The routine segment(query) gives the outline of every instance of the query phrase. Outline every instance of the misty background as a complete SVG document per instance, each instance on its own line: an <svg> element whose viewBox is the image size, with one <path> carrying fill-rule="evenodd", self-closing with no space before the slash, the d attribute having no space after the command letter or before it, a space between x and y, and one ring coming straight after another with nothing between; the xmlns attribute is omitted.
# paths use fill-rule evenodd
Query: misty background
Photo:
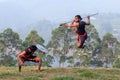
<svg viewBox="0 0 120 80"><path fill-rule="evenodd" d="M90 14L99 13L99 15L97 15L91 18L91 22L96 28L99 33L100 37L101 36L107 32L111 32L113 34L119 39L120 39L119 33L120 31L119 24L120 26L119 20L120 22L120 7L119 5L120 1L118 0L83 0L60 0L0 0L0 32L4 31L7 28L12 28L13 30L14 31L19 33L21 39L24 39L30 31L34 29L38 31L39 35L43 37L44 40L45 38L46 44L50 39L51 37L51 31L57 27L60 23L74 19L74 16L78 14L82 16L82 17L86 16ZM48 36L49 34L50 36Z"/></svg>

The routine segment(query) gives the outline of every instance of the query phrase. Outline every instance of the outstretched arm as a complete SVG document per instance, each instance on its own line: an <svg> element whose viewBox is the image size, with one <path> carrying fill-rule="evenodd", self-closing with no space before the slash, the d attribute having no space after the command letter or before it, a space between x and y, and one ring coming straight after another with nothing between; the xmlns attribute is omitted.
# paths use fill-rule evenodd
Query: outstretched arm
<svg viewBox="0 0 120 80"><path fill-rule="evenodd" d="M78 27L79 25L79 23L77 23L73 24L73 21L72 24L71 24L63 23L65 24L63 25L71 28Z"/></svg>
<svg viewBox="0 0 120 80"><path fill-rule="evenodd" d="M71 28L73 32L76 32L77 30L78 25L79 27L79 23L75 23L75 25L73 21L71 24L64 23L66 24L63 25Z"/></svg>

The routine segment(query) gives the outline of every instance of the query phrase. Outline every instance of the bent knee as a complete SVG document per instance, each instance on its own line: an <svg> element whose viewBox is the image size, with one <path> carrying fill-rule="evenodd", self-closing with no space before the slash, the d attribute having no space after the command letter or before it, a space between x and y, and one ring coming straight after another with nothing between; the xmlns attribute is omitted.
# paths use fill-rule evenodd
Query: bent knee
<svg viewBox="0 0 120 80"><path fill-rule="evenodd" d="M17 59L19 60L21 56L22 55L17 55Z"/></svg>
<svg viewBox="0 0 120 80"><path fill-rule="evenodd" d="M38 57L34 60L37 62L42 62L42 59Z"/></svg>

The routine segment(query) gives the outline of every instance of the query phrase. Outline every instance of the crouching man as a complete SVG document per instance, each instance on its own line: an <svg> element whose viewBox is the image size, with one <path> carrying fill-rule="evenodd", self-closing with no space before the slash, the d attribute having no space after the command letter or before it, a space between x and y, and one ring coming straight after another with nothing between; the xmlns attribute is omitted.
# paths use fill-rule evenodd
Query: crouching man
<svg viewBox="0 0 120 80"><path fill-rule="evenodd" d="M42 61L42 59L40 57L36 56L33 55L36 50L39 49L34 45L31 46L27 48L27 49L23 51L19 54L17 56L18 62L19 72L21 72L21 66L23 66L25 61L30 61L38 63L38 72L40 72ZM42 51L42 54L44 54L46 53Z"/></svg>

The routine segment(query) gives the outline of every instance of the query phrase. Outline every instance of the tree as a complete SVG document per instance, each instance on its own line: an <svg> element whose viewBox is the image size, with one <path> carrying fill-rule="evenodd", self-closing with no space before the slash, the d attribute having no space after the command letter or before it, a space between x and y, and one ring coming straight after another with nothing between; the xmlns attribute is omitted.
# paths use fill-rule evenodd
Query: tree
<svg viewBox="0 0 120 80"><path fill-rule="evenodd" d="M0 33L0 52L4 52L5 48L5 44L6 46L4 39L3 41L2 33Z"/></svg>
<svg viewBox="0 0 120 80"><path fill-rule="evenodd" d="M110 33L106 33L103 37L102 44L102 55L101 56L103 60L104 58L104 63L106 63L106 66L104 67L111 67L109 66L107 65L112 65L115 59L115 55L116 51L117 51L115 47L117 47L118 42L116 38L111 34Z"/></svg>
<svg viewBox="0 0 120 80"><path fill-rule="evenodd" d="M8 55L4 54L1 55L0 65L9 66L15 66L17 61L14 56L14 54L12 57L12 54Z"/></svg>
<svg viewBox="0 0 120 80"><path fill-rule="evenodd" d="M120 42L119 42L116 44L115 45L113 48L113 54L114 52L113 56L114 55L113 67L120 68Z"/></svg>
<svg viewBox="0 0 120 80"><path fill-rule="evenodd" d="M0 59L1 65L11 66L14 66L16 63L16 53L19 48L20 50L20 48L22 41L19 37L19 34L13 31L12 29L8 28L7 29L3 31L4 32L0 34L0 47L1 57L0 55L1 61Z"/></svg>
<svg viewBox="0 0 120 80"><path fill-rule="evenodd" d="M116 59L113 64L113 67L118 68L120 68L120 57L116 58Z"/></svg>
<svg viewBox="0 0 120 80"><path fill-rule="evenodd" d="M78 36L73 32L71 31L73 30L66 28L68 27L63 26L65 27L59 27L52 31L52 38L50 42L49 41L48 45L51 50L51 53L55 54L58 60L59 64L59 65L63 64L63 66L66 61L71 64L68 66L74 66L73 64L77 64L75 63L77 58L78 60L79 58L79 62L83 61L83 64L87 65L90 64L90 61L92 57L97 55L97 54L101 52L101 41L99 37L98 33L94 26L95 25L88 25L90 26L86 26L86 29L88 34L88 38L85 43L86 45L86 46L83 51L80 48L79 50L76 46L77 44L76 36ZM79 54L84 54L84 53L88 56L86 57L80 57ZM73 57L69 58L70 56L74 56ZM93 52L90 54L88 53ZM67 54L68 53L70 54ZM71 63L72 62L72 65Z"/></svg>
<svg viewBox="0 0 120 80"><path fill-rule="evenodd" d="M42 46L44 43L44 39L38 35L37 31L33 30L32 30L25 39L24 43L23 41L23 46L25 47L29 47L31 45L41 44Z"/></svg>
<svg viewBox="0 0 120 80"><path fill-rule="evenodd" d="M52 31L52 38L50 42L47 44L49 45L47 45L50 50L53 54L53 56L55 56L59 63L59 66L60 68L62 63L63 65L63 67L66 60L66 54L68 53L70 44L68 43L70 43L70 39L71 39L68 32L68 28L66 27L59 27L57 28L56 29Z"/></svg>
<svg viewBox="0 0 120 80"><path fill-rule="evenodd" d="M69 56L65 59L67 59L67 61L70 65L68 66L72 66L71 65L73 66L74 62L73 60L73 56Z"/></svg>
<svg viewBox="0 0 120 80"><path fill-rule="evenodd" d="M51 65L54 61L54 57L50 55L46 54L47 55L42 55L39 51L37 55L41 57L42 59L42 66L52 67L51 66Z"/></svg>
<svg viewBox="0 0 120 80"><path fill-rule="evenodd" d="M97 61L93 58L96 57L99 61L99 57L97 55L101 53L101 39L100 39L97 31L94 26L94 25L91 24L91 25L86 26L86 30L88 37L85 43L85 45L86 45L84 49L76 49L76 47L73 48L74 52L73 52L77 59L78 57L79 60L79 66L89 66L91 63L91 61ZM77 65L78 67L78 63L77 61ZM74 45L76 45L75 43ZM76 66L76 63L75 64Z"/></svg>
<svg viewBox="0 0 120 80"><path fill-rule="evenodd" d="M23 45L25 48L31 46L29 45L34 45L39 44L44 46L44 39L40 36L38 35L37 31L33 30L32 30L25 39L25 42L24 40ZM43 61L42 65L45 66L51 66L51 65L53 61L53 56L49 55L43 56L43 54L42 56L40 52L36 52L36 56L37 55L41 57Z"/></svg>
<svg viewBox="0 0 120 80"><path fill-rule="evenodd" d="M20 38L18 33L12 31L12 29L8 28L5 30L4 31L2 34L2 38L4 42L5 40L6 47L10 48L12 51L12 48L19 48L20 45L21 47L22 41Z"/></svg>

